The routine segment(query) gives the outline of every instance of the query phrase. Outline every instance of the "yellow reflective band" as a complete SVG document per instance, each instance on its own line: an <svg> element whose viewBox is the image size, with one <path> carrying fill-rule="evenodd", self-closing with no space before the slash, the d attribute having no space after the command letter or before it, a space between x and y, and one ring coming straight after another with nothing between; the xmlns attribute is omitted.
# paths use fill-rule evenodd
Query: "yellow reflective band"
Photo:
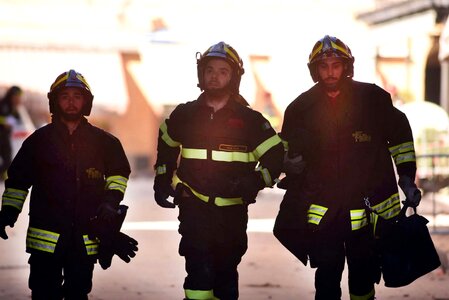
<svg viewBox="0 0 449 300"><path fill-rule="evenodd" d="M309 62L313 60L313 59L316 55L323 47L323 43L319 43L321 44L314 50L310 56Z"/></svg>
<svg viewBox="0 0 449 300"><path fill-rule="evenodd" d="M321 216L317 216L310 214L308 214L308 223L313 223L311 224L319 225L320 222L322 218Z"/></svg>
<svg viewBox="0 0 449 300"><path fill-rule="evenodd" d="M0 124L6 124L6 122L7 118L3 116L0 116Z"/></svg>
<svg viewBox="0 0 449 300"><path fill-rule="evenodd" d="M98 254L99 244L99 242L96 238L95 240L89 239L88 235L83 235L83 239L86 247L87 254L89 255L93 255Z"/></svg>
<svg viewBox="0 0 449 300"><path fill-rule="evenodd" d="M213 290L195 290L185 289L185 295L187 299L206 300L217 300L219 299L214 296Z"/></svg>
<svg viewBox="0 0 449 300"><path fill-rule="evenodd" d="M385 219L390 219L398 215L401 209L400 202L400 198L398 193L394 193L394 194L382 202L376 205L372 206L372 208L374 211Z"/></svg>
<svg viewBox="0 0 449 300"><path fill-rule="evenodd" d="M308 223L313 223L311 224L319 225L323 217L327 211L328 209L326 207L314 204L311 204L308 211Z"/></svg>
<svg viewBox="0 0 449 300"><path fill-rule="evenodd" d="M240 59L227 47L225 46L224 48L227 54L232 57L233 60L238 64L240 63Z"/></svg>
<svg viewBox="0 0 449 300"><path fill-rule="evenodd" d="M350 295L350 300L366 300L373 299L373 298L375 294L375 290L373 288L368 294L360 296L355 295L351 294Z"/></svg>
<svg viewBox="0 0 449 300"><path fill-rule="evenodd" d="M168 131L167 125L165 121L161 124L160 129L162 133L161 139L169 146L175 148L175 147L179 147L181 144L178 142L174 140L169 136Z"/></svg>
<svg viewBox="0 0 449 300"><path fill-rule="evenodd" d="M80 76L82 75L78 73L76 76L77 80L78 78L90 91L90 87L86 80L85 80L83 76Z"/></svg>
<svg viewBox="0 0 449 300"><path fill-rule="evenodd" d="M289 141L281 140L282 143L285 151L288 151L289 147L288 142Z"/></svg>
<svg viewBox="0 0 449 300"><path fill-rule="evenodd" d="M357 230L362 228L367 225L368 225L368 220L366 217L366 213L365 209L356 209L354 210L350 210L351 222L352 231L353 230Z"/></svg>
<svg viewBox="0 0 449 300"><path fill-rule="evenodd" d="M68 77L69 73L67 72L66 74L53 84L52 85L50 89L51 90L52 90L62 82L68 79Z"/></svg>
<svg viewBox="0 0 449 300"><path fill-rule="evenodd" d="M256 168L256 172L257 171L261 172L262 177L265 183L266 188L267 187L271 187L273 184L271 176L267 168L262 168L262 166L260 166Z"/></svg>
<svg viewBox="0 0 449 300"><path fill-rule="evenodd" d="M118 175L113 175L115 176L110 176L106 178L106 183L105 190L115 190L125 193L127 186L128 179L125 177Z"/></svg>
<svg viewBox="0 0 449 300"><path fill-rule="evenodd" d="M282 142L279 136L277 135L278 134L274 135L263 142L253 151L254 155L256 158L256 160L258 160L269 150L273 147Z"/></svg>
<svg viewBox="0 0 449 300"><path fill-rule="evenodd" d="M212 159L213 161L234 162L255 162L257 161L253 153L241 152L233 152L221 151L213 150L212 153Z"/></svg>
<svg viewBox="0 0 449 300"><path fill-rule="evenodd" d="M389 150L392 157L394 157L398 155L399 153L403 153L413 151L414 153L414 146L413 142L407 142L395 146L389 147Z"/></svg>
<svg viewBox="0 0 449 300"><path fill-rule="evenodd" d="M59 238L60 234L58 233L53 232L36 228L32 227L30 227L28 228L27 237L36 238L47 241L52 242L56 244Z"/></svg>
<svg viewBox="0 0 449 300"><path fill-rule="evenodd" d="M346 49L342 47L341 47L335 43L331 41L331 43L332 47L339 50L345 54L345 55L350 56L350 55L347 50L348 49Z"/></svg>
<svg viewBox="0 0 449 300"><path fill-rule="evenodd" d="M328 208L326 208L326 207L314 204L311 204L309 208L309 213L313 213L318 215L325 216L323 215L327 212Z"/></svg>
<svg viewBox="0 0 449 300"><path fill-rule="evenodd" d="M218 197L213 198L215 199L214 204L218 206L224 206L239 205L243 204L243 199L240 197L230 198ZM189 188L192 193L199 199L207 203L210 199L210 197L206 195L204 195L198 192L191 187L185 182L181 181L177 175L173 175L173 182L176 184L180 183L184 185L188 188Z"/></svg>
<svg viewBox="0 0 449 300"><path fill-rule="evenodd" d="M183 147L181 152L181 156L184 158L189 159L207 159L207 150L205 149L201 149L185 148Z"/></svg>
<svg viewBox="0 0 449 300"><path fill-rule="evenodd" d="M28 190L22 190L10 188L7 188L4 192L2 198L2 207L5 206L12 206L16 208L21 212L25 201L28 194Z"/></svg>
<svg viewBox="0 0 449 300"><path fill-rule="evenodd" d="M409 162L415 162L416 160L415 152L408 152L410 153L401 154L397 155L397 156L394 160L396 165L398 165L402 163Z"/></svg>
<svg viewBox="0 0 449 300"><path fill-rule="evenodd" d="M50 242L46 242L41 240L30 238L32 237L27 237L26 242L26 247L32 249L34 249L46 252L53 253L54 253L56 246L56 244Z"/></svg>

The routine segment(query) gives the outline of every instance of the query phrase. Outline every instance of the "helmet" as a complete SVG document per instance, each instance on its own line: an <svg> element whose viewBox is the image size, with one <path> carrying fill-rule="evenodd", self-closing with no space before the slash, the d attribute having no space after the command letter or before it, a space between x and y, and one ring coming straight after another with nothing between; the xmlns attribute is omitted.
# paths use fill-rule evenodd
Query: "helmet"
<svg viewBox="0 0 449 300"><path fill-rule="evenodd" d="M235 94L239 94L239 88L241 77L244 73L243 62L236 51L229 45L223 42L220 42L208 48L202 55L200 52L197 52L197 61L198 87L202 90L204 90L204 83L203 79L204 69L207 63L210 58L221 58L227 61L231 65L233 72L230 84L231 92Z"/></svg>
<svg viewBox="0 0 449 300"><path fill-rule="evenodd" d="M73 87L80 88L83 92L85 96L87 101L83 109L82 114L85 116L89 116L92 107L93 97L94 97L91 92L90 87L83 75L72 69L68 71L61 74L56 78L55 82L51 85L50 90L47 96L49 100L50 113L54 114L58 112L58 107L56 103L56 98L57 94L62 88L67 87Z"/></svg>
<svg viewBox="0 0 449 300"><path fill-rule="evenodd" d="M317 63L322 60L331 57L336 57L340 58L344 60L346 64L346 70L344 74L345 77L353 77L354 71L353 65L354 61L350 48L339 39L333 36L325 35L323 38L316 42L311 53L310 52L308 65L311 76L314 82L318 82L319 78L317 70Z"/></svg>

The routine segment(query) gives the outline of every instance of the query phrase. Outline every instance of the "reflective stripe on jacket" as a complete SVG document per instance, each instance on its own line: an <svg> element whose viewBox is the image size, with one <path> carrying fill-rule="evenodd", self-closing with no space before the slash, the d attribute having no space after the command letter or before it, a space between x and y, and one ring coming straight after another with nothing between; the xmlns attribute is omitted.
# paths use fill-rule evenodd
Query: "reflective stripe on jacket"
<svg viewBox="0 0 449 300"><path fill-rule="evenodd" d="M210 107L205 104L204 96L200 96L198 100L179 105L163 123L160 127L158 145L158 155L155 167L156 175L169 173L171 175L177 168L177 175L180 181L197 197L206 202L213 198L216 205L232 205L242 203L240 194L232 188L234 181L254 171L259 172L266 185L270 187L274 184L274 180L279 176L283 157L283 148L280 138L261 114L230 99L224 107L216 112ZM179 166L176 164L180 156Z"/></svg>

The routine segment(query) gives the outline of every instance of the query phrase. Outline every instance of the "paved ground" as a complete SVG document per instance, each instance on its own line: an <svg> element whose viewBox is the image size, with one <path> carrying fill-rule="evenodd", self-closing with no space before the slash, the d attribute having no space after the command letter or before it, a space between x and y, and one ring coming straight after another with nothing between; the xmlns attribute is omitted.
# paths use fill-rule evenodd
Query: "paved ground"
<svg viewBox="0 0 449 300"><path fill-rule="evenodd" d="M182 284L184 276L184 260L176 254L179 238L177 231L177 210L163 209L154 204L152 192L152 181L148 178L130 179L125 203L130 206L125 232L139 240L139 251L137 256L129 265L115 258L112 267L105 271L97 266L94 276L94 289L89 297L94 300L181 299L183 298ZM310 268L305 267L280 245L271 233L274 218L277 212L282 195L282 191L275 189L261 193L257 204L250 206L249 249L239 267L241 300L267 299L300 299L308 300L314 297L313 281L314 273ZM0 240L0 299L30 299L27 286L28 266L27 262L28 256L24 251L25 236L27 217L24 212L20 217L16 227L8 230L10 237L7 241ZM406 287L397 289L385 288L382 283L376 287L378 300L422 300L426 299L439 300L449 300L449 275L440 268ZM435 197L435 207L431 195L427 196L420 207L420 213L425 214L430 220L434 207L436 212L442 213L437 220L437 227L429 226L430 230L436 229L440 232L432 234L433 241L446 260L449 252L449 232L440 227L446 222L441 216L449 213L449 197L441 194ZM343 300L349 299L345 279L343 283Z"/></svg>

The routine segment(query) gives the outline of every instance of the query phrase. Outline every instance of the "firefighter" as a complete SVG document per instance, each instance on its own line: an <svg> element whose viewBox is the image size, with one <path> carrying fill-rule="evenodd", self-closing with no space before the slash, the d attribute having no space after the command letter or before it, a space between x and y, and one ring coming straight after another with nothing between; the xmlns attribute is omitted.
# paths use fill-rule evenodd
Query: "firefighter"
<svg viewBox="0 0 449 300"><path fill-rule="evenodd" d="M155 199L160 206L170 208L179 207L179 232L181 236L179 254L185 257L187 275L184 282L185 299L238 299L238 274L237 267L247 249L247 237L248 205L255 202L258 191L266 187L272 187L281 170L284 150L280 138L261 114L249 108L247 102L239 93L240 78L244 72L243 63L237 52L229 45L221 41L206 50L203 54L197 52L197 63L198 87L203 91L197 100L178 105L160 127L158 142L158 153L155 168L156 175L154 183ZM169 196L174 196L173 202L167 200ZM180 154L179 166L177 161Z"/></svg>
<svg viewBox="0 0 449 300"><path fill-rule="evenodd" d="M316 299L341 299L341 280L346 258L348 269L348 278L350 299L369 300L375 297L374 283L378 283L381 275L373 245L374 238L372 225L376 222L372 209L385 219L391 220L399 214L401 206L395 174L397 169L398 182L411 206L419 206L421 195L415 184L416 162L412 132L406 116L392 105L392 99L387 92L374 84L353 81L354 59L348 46L338 38L326 35L315 44L309 56L308 68L315 85L296 98L286 109L281 135L288 148L287 162L300 155L305 166L301 174L290 166L286 172L291 171L293 176L287 175L286 186L287 190L278 216L292 219L292 211L302 218L299 222L307 227L304 235L290 236L285 245L300 245L310 263L311 267L316 269L315 277ZM306 239L303 243L293 243L299 239ZM288 212L289 207L298 208Z"/></svg>
<svg viewBox="0 0 449 300"><path fill-rule="evenodd" d="M52 116L51 123L36 130L23 144L8 170L8 178L5 182L5 190L2 197L2 208L0 212L0 236L4 239L9 238L4 230L6 226L13 227L28 195L28 189L32 187L29 208L29 224L26 240L26 251L31 254L29 260L30 267L29 284L33 300L40 299L87 299L92 287L93 269L101 246L98 239L89 237L92 219L108 221L116 218L119 205L124 196L130 171L129 163L119 140L110 134L90 124L85 117L90 115L93 101L91 90L84 77L73 69L59 75L51 86L48 95L50 112Z"/></svg>

